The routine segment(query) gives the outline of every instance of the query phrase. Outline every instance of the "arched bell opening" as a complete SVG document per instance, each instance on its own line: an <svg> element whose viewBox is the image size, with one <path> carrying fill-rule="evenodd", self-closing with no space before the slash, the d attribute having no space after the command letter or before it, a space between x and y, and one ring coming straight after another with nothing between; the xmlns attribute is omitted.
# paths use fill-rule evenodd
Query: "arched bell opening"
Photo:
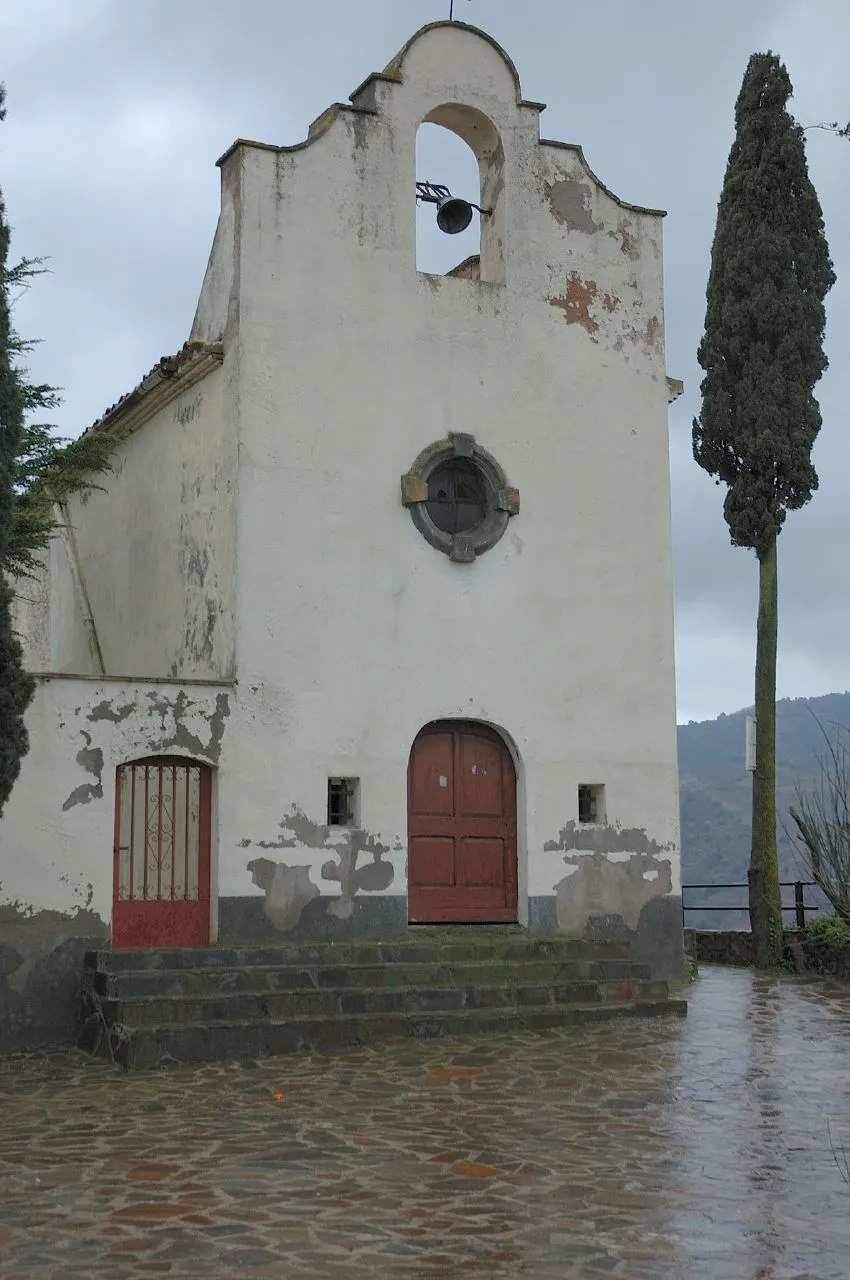
<svg viewBox="0 0 850 1280"><path fill-rule="evenodd" d="M456 275L492 283L505 283L503 147L495 125L477 109L457 104L443 104L429 112L417 130L416 149L417 210L416 225L416 270L434 274Z"/></svg>

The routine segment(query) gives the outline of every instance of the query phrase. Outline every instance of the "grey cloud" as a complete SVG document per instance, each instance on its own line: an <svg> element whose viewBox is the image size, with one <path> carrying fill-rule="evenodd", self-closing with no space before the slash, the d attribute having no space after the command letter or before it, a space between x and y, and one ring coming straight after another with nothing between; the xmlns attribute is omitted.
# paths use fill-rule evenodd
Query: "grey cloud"
<svg viewBox="0 0 850 1280"><path fill-rule="evenodd" d="M313 0L309 5L278 1L150 0L139 6L104 0L30 0L0 10L0 37L10 116L0 132L0 180L15 231L13 253L49 256L52 274L36 284L17 309L18 328L44 340L31 361L35 376L66 388L58 425L72 436L130 388L161 354L177 349L188 333L219 209L216 157L239 135L275 142L297 142L315 116L384 64L418 26L448 14L448 0ZM804 123L850 116L845 68L850 58L850 12L843 0L717 0L712 6L653 0L635 6L607 0L580 7L557 0L456 0L457 17L488 28L516 61L527 96L547 102L543 135L579 142L602 180L627 200L668 208L665 236L668 368L688 389L670 413L680 718L711 715L751 700L756 572L752 554L730 548L722 511L722 493L698 470L690 455L690 421L699 404L696 360L716 205L732 135L734 102L749 53L770 47L786 59L796 90L794 109ZM810 167L822 201L839 280L829 300L830 370L819 387L825 426L815 452L822 486L808 509L790 516L780 544L780 690L785 694L814 694L848 686L850 504L845 495L849 448L845 426L850 376L843 366L850 333L850 224L845 216L850 146L824 134L810 133ZM466 189L475 169L451 138L422 134L420 174ZM426 245L433 266L443 270L471 249L433 235Z"/></svg>

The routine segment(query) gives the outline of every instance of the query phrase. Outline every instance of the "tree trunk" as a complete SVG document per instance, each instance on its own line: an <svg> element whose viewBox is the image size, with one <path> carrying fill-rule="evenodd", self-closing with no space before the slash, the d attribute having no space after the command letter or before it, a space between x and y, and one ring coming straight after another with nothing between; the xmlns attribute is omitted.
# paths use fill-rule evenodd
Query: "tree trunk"
<svg viewBox="0 0 850 1280"><path fill-rule="evenodd" d="M759 596L755 680L756 755L753 779L751 856L748 876L749 888L749 910L757 968L777 967L783 956L782 918L776 831L775 726L776 672L778 615L777 569L777 546L775 537L770 547L759 558Z"/></svg>

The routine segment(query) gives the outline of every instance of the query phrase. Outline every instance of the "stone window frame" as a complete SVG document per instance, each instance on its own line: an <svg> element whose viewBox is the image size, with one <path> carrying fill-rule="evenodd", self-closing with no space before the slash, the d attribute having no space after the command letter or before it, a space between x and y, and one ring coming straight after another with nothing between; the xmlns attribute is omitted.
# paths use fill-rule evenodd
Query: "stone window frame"
<svg viewBox="0 0 850 1280"><path fill-rule="evenodd" d="M506 531L510 518L519 513L520 499L519 491L508 484L507 476L500 464L467 433L449 433L448 438L432 443L419 454L409 471L401 477L401 503L409 509L413 523L429 544L459 563L468 563L497 544ZM447 533L436 526L427 510L429 479L435 470L456 459L466 459L474 464L484 482L486 497L486 514L483 521L475 528L456 534Z"/></svg>

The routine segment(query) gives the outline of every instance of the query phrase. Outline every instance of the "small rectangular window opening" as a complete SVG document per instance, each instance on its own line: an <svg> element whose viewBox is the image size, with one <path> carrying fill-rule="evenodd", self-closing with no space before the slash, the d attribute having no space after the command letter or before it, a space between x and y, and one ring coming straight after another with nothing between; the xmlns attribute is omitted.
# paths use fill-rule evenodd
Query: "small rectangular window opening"
<svg viewBox="0 0 850 1280"><path fill-rule="evenodd" d="M583 824L605 823L604 793L604 784L580 784L578 788L578 800L579 822Z"/></svg>
<svg viewBox="0 0 850 1280"><path fill-rule="evenodd" d="M357 826L359 822L359 779L349 778L328 778L328 793L327 820L328 826Z"/></svg>

